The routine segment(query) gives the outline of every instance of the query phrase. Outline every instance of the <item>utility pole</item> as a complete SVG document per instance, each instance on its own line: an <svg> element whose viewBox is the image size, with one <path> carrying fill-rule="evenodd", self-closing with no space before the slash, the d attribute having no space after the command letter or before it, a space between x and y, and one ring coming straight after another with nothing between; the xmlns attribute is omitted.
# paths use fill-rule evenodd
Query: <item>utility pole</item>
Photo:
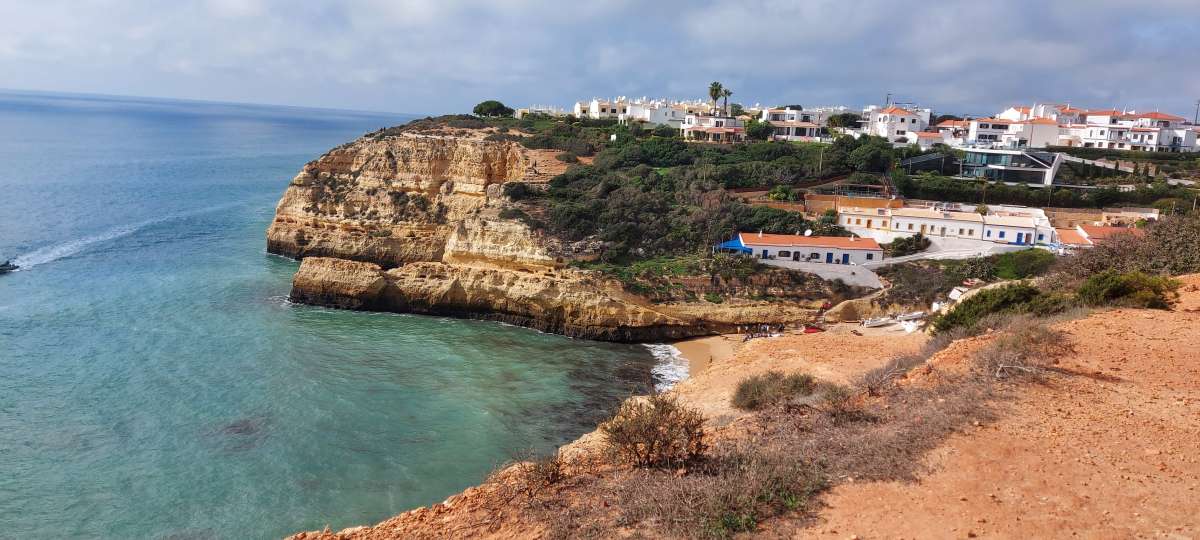
<svg viewBox="0 0 1200 540"><path fill-rule="evenodd" d="M1197 100L1196 105L1196 111L1194 116L1193 125L1200 124L1200 100Z"/></svg>

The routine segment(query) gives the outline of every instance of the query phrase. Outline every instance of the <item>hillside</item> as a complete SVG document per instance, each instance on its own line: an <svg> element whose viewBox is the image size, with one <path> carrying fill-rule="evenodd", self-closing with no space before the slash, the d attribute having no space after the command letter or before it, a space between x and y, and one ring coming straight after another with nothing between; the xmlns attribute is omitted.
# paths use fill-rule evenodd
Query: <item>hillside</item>
<svg viewBox="0 0 1200 540"><path fill-rule="evenodd" d="M1170 310L1111 309L1052 324L1045 375L1031 382L972 383L968 374L975 358L998 345L1002 335L992 333L955 341L897 383L901 389L856 405L874 421L827 424L803 413L779 425L775 416L752 415L728 406L735 378L775 370L808 372L835 384L856 380L898 355L911 354L921 347L922 336L887 333L856 334L844 327L827 333L751 341L729 360L682 383L673 393L705 412L716 446L745 443L764 449L783 432L792 453L822 462L830 488L813 503L758 521L754 530L766 537L876 538L1051 537L1195 537L1200 531L1195 502L1200 485L1200 360L1192 345L1200 342L1200 275L1184 276L1178 303ZM703 510L703 496L643 490L671 484L624 471L600 464L595 433L562 450L570 465L567 478L528 499L510 489L520 475L520 468L507 469L492 481L432 507L410 511L372 527L295 535L299 539L485 538L579 536L592 537L691 536L628 505L655 504L682 515ZM704 487L702 474L681 470L681 481ZM785 432L793 421L807 427L797 434ZM703 536L725 536L727 521L723 526Z"/></svg>

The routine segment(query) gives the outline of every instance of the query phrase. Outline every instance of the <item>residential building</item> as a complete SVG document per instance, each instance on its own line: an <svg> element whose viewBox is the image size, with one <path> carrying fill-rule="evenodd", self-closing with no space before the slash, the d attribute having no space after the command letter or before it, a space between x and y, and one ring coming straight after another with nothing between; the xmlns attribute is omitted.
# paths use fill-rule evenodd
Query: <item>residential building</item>
<svg viewBox="0 0 1200 540"><path fill-rule="evenodd" d="M559 107L548 105L530 105L529 107L517 109L514 113L515 118L520 119L527 115L544 115L557 117L566 115L568 113L565 110Z"/></svg>
<svg viewBox="0 0 1200 540"><path fill-rule="evenodd" d="M881 108L873 105L863 109L861 134L866 135L885 137L891 142L897 143L911 143L917 141L909 139L910 132L917 132L928 131L931 112L929 108L919 109L908 109L892 105Z"/></svg>
<svg viewBox="0 0 1200 540"><path fill-rule="evenodd" d="M1056 229L1059 247L1066 251L1084 248L1089 248L1122 235L1143 236L1146 230L1131 227L1107 226L1081 224L1071 228L1064 228Z"/></svg>
<svg viewBox="0 0 1200 540"><path fill-rule="evenodd" d="M773 138L777 140L806 141L817 140L822 126L820 115L797 109L785 108L783 109L763 109L760 119L769 123L774 127L775 131Z"/></svg>
<svg viewBox="0 0 1200 540"><path fill-rule="evenodd" d="M695 114L690 114L685 117L681 130L684 139L703 142L715 142L724 143L739 142L745 139L744 121L734 117L722 116L707 116Z"/></svg>
<svg viewBox="0 0 1200 540"><path fill-rule="evenodd" d="M922 234L929 237L946 238L956 238L1022 245L1048 244L1054 241L1054 229L1043 211L1036 208L1002 205L989 206L987 215L978 213L973 206L956 203L933 202L923 206L916 205L899 208L863 208L846 206L839 208L839 224L850 231L861 231L865 234L876 231L906 235Z"/></svg>
<svg viewBox="0 0 1200 540"><path fill-rule="evenodd" d="M996 181L1035 184L1050 186L1063 162L1062 154L1044 151L980 148L967 148L962 163L962 176L975 177Z"/></svg>
<svg viewBox="0 0 1200 540"><path fill-rule="evenodd" d="M619 98L612 100L594 98L588 102L576 102L573 109L573 115L580 118L603 119L616 119L619 115L628 113L628 101L623 98Z"/></svg>
<svg viewBox="0 0 1200 540"><path fill-rule="evenodd" d="M1160 216L1160 211L1155 208L1120 207L1122 208L1102 208L1100 221L1105 225L1116 226L1129 226L1141 221L1157 221Z"/></svg>
<svg viewBox="0 0 1200 540"><path fill-rule="evenodd" d="M720 248L749 254L767 264L786 267L798 267L797 263L853 264L858 265L881 261L883 257L883 250L876 241L870 238L848 237L830 237L740 232L734 239L721 244Z"/></svg>
<svg viewBox="0 0 1200 540"><path fill-rule="evenodd" d="M1160 112L1137 113L1111 110L1090 110L1082 114L1082 123L1068 124L1063 126L1059 144L1066 146L1144 151L1177 152L1195 151L1197 144L1197 134L1193 126L1186 125L1183 117Z"/></svg>
<svg viewBox="0 0 1200 540"><path fill-rule="evenodd" d="M631 122L641 122L652 126L665 125L678 129L682 127L686 114L681 108L673 107L670 103L660 100L642 100L630 101L625 112L618 115L618 122L624 124Z"/></svg>

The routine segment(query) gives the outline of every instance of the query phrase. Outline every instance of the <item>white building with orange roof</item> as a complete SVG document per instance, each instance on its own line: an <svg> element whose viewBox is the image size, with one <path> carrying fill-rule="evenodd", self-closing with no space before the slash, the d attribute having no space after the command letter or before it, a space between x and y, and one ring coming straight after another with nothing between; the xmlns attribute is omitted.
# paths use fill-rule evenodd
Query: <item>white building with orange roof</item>
<svg viewBox="0 0 1200 540"><path fill-rule="evenodd" d="M681 128L681 133L684 139L701 142L731 143L745 140L745 133L744 122L736 117L689 114L685 118Z"/></svg>
<svg viewBox="0 0 1200 540"><path fill-rule="evenodd" d="M928 130L930 120L931 110L927 108L905 108L894 105L889 105L881 108L873 105L863 109L863 122L860 134L883 137L892 142L907 143L914 143L916 140L909 140L912 132L923 132Z"/></svg>
<svg viewBox="0 0 1200 540"><path fill-rule="evenodd" d="M1142 113L1106 109L1102 110L1090 110L1080 115L1082 123L1064 124L1060 130L1059 144L1065 146L1139 151L1178 152L1194 151L1197 147L1197 134L1193 126L1186 125L1186 118L1158 111Z"/></svg>
<svg viewBox="0 0 1200 540"><path fill-rule="evenodd" d="M877 262L883 260L883 250L876 240L869 238L851 237L830 237L740 232L734 239L721 244L720 248L746 253L768 264L785 267L800 267L790 263L817 263L851 265L860 265Z"/></svg>

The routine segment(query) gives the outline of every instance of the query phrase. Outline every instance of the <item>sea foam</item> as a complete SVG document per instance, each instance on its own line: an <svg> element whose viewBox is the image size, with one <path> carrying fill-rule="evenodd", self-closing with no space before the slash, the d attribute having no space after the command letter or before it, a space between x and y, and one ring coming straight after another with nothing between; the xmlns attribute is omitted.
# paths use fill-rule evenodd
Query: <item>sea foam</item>
<svg viewBox="0 0 1200 540"><path fill-rule="evenodd" d="M677 348L668 344L643 344L657 360L655 366L651 369L656 391L664 391L669 389L679 382L687 378L689 373L689 365L687 360Z"/></svg>

